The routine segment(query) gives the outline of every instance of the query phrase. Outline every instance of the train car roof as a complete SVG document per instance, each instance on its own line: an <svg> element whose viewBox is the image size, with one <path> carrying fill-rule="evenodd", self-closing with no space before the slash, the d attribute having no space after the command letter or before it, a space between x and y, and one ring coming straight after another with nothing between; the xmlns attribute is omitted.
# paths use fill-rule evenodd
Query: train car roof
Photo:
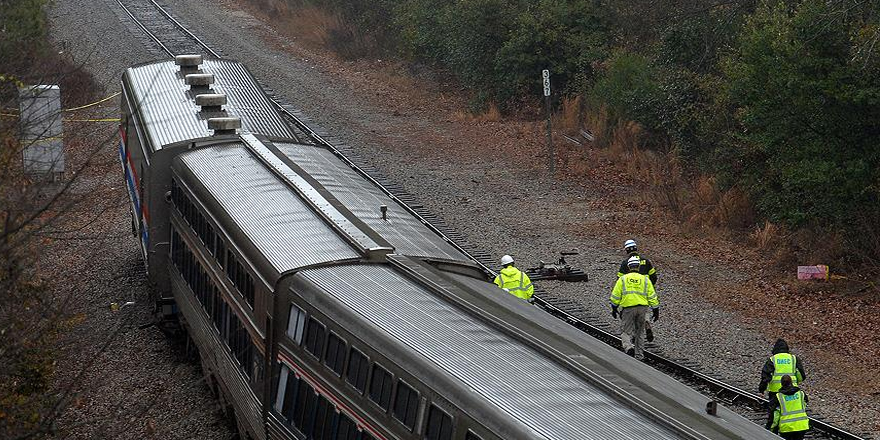
<svg viewBox="0 0 880 440"><path fill-rule="evenodd" d="M290 143L274 143L244 134L240 139L227 139L221 143L188 151L177 156L172 165L184 185L204 203L211 215L232 237L232 242L250 247L242 250L272 285L286 272L320 263L368 258L365 254L377 246L389 246L388 252L447 260L465 260L464 256L405 210L376 186L363 179L330 152L320 147ZM387 220L381 220L379 205L388 205Z"/></svg>
<svg viewBox="0 0 880 440"><path fill-rule="evenodd" d="M129 93L128 99L140 122L145 128L154 152L174 143L208 136L212 134L207 125L207 118L218 115L203 113L194 100L195 95L185 83L185 76L173 60L147 63L126 69L123 82L127 85ZM200 71L186 73L209 73L214 75L215 81L209 93L221 93L227 95L227 105L223 106L229 116L240 117L243 131L279 137L295 138L295 134L284 120L248 70L243 64L228 60L205 59Z"/></svg>
<svg viewBox="0 0 880 440"><path fill-rule="evenodd" d="M670 439L683 437L642 413L635 411L603 390L504 333L448 303L415 282L406 278L387 265L346 265L311 269L299 272L296 276L318 287L405 346L461 383L463 387L501 409L509 418L519 424L535 438L560 440L605 439Z"/></svg>
<svg viewBox="0 0 880 440"><path fill-rule="evenodd" d="M309 205L287 186L240 142L189 151L175 158L173 166L183 180L182 184L187 186L203 203L207 203L210 213L232 237L231 241L241 246L250 245L249 249L240 249L253 264L264 263L259 268L263 274L270 274L270 282L274 284L279 274L292 269L325 262L360 258L359 254L331 229Z"/></svg>
<svg viewBox="0 0 880 440"><path fill-rule="evenodd" d="M418 219L407 211L378 187L366 179L326 148L290 143L275 143L281 151L329 191L347 208L395 247L397 254L465 261L466 257L441 237L429 229ZM387 220L382 219L379 208L383 205L387 206Z"/></svg>
<svg viewBox="0 0 880 440"><path fill-rule="evenodd" d="M716 415L709 415L704 411L709 398L650 366L631 357L595 338L584 335L581 331L541 310L497 289L493 284L452 272L428 271L444 284L447 293L493 322L514 326L517 332L528 335L603 379L617 388L627 390L628 394L654 408L655 412L674 418L698 437L717 439L773 439L777 437L757 424L720 405Z"/></svg>

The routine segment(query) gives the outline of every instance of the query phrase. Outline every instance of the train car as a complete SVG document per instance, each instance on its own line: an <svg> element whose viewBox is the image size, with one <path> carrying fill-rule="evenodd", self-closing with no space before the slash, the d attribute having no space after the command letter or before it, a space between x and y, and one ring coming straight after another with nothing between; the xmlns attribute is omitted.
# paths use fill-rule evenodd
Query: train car
<svg viewBox="0 0 880 440"><path fill-rule="evenodd" d="M149 161L141 174L154 176L147 190L164 195L151 201L165 206L148 208L151 234L166 234L167 245L144 245L148 267L169 291L160 295L197 346L206 376L235 414L241 436L257 439L431 440L586 439L751 439L776 438L763 428L720 407L717 415L705 414L706 397L497 288L479 267L382 189L323 146L307 144L294 136L260 132L260 125L277 128L277 114L264 124L255 120L236 129L212 123L221 129L210 132L207 118L190 118L182 113L170 119L194 121L203 128L194 139L177 139L162 160ZM145 69L157 73L154 82L169 82L162 90L179 90L152 97L148 81L133 82L130 96L141 97L129 118L143 120L138 112L149 106L153 123L131 125L141 139L152 138L151 130L162 130L161 107L166 100L200 113L185 87L187 79L171 61L130 68L125 77L137 76L130 70ZM239 84L256 82L240 67ZM223 117L231 118L240 107L229 104ZM200 75L211 73L212 65L206 62ZM238 105L253 103L242 96Z"/></svg>
<svg viewBox="0 0 880 440"><path fill-rule="evenodd" d="M208 120L213 118L218 125L233 122L248 131L295 139L295 134L277 112L269 100L243 64L224 60L203 60L200 55L182 55L173 62L147 63L127 69L123 75L120 106L121 114L119 155L130 200L132 232L138 239L143 259L150 281L156 285L157 311L160 319L173 318L174 312L166 270L169 253L169 218L167 198L170 190L170 160L181 152L198 146L215 132L208 127ZM230 107L235 109L234 121L230 121Z"/></svg>

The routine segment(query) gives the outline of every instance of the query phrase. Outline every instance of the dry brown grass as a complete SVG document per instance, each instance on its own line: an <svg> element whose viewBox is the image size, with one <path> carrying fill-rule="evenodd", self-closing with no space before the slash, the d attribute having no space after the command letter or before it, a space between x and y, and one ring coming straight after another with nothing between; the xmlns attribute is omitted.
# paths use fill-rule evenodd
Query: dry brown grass
<svg viewBox="0 0 880 440"><path fill-rule="evenodd" d="M588 109L583 113L582 122L584 128L591 132L594 138L591 144L597 148L605 148L609 146L611 129L609 118L606 108L604 106L597 109Z"/></svg>
<svg viewBox="0 0 880 440"><path fill-rule="evenodd" d="M331 14L315 6L303 6L292 10L285 4L283 8L279 8L276 12L280 18L286 17L288 31L300 39L300 41L314 48L321 48L326 49L330 47L332 42L331 36L344 27L342 19L335 14Z"/></svg>
<svg viewBox="0 0 880 440"><path fill-rule="evenodd" d="M710 176L689 174L681 162L677 151L669 146L658 149L647 149L650 134L638 123L631 121L611 121L604 109L591 109L584 113L582 124L594 134L593 146L597 148L598 155L607 161L613 163L631 179L632 183L640 187L641 202L658 207L690 228L700 230L742 230L754 225L755 214L748 196L738 188L720 189L715 179Z"/></svg>
<svg viewBox="0 0 880 440"><path fill-rule="evenodd" d="M489 102L486 111L482 113L476 114L460 109L453 112L453 118L459 121L482 123L480 122L499 122L503 120L503 115L495 102Z"/></svg>
<svg viewBox="0 0 880 440"><path fill-rule="evenodd" d="M554 115L553 122L555 127L559 130L571 136L577 136L581 126L581 111L582 101L580 96L573 97L567 97L563 98L560 112Z"/></svg>
<svg viewBox="0 0 880 440"><path fill-rule="evenodd" d="M766 219L763 225L756 225L753 230L749 235L749 238L754 246L760 250L765 251L778 247L783 240L783 233L781 227L767 220Z"/></svg>

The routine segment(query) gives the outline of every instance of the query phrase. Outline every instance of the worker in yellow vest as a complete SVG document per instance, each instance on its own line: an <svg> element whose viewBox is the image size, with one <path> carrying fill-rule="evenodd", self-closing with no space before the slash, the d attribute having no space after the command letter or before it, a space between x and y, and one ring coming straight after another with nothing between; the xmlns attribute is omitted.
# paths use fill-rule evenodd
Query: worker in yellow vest
<svg viewBox="0 0 880 440"><path fill-rule="evenodd" d="M801 360L791 353L787 342L783 339L779 338L775 343L772 350L772 355L765 363L762 369L761 380L758 389L759 393L763 394L766 390L769 394L768 399L772 401L776 392L781 388L781 379L783 375L791 375L794 386L798 386L806 378Z"/></svg>
<svg viewBox="0 0 880 440"><path fill-rule="evenodd" d="M494 283L500 288L515 296L530 302L534 293L534 288L529 278L526 274L515 267L513 258L509 255L504 255L501 259L502 268L498 275L494 278Z"/></svg>
<svg viewBox="0 0 880 440"><path fill-rule="evenodd" d="M802 440L809 429L809 418L806 411L807 399L806 394L793 384L792 376L786 374L781 377L781 387L775 395L775 399L770 401L772 416L768 418L767 428L788 440Z"/></svg>
<svg viewBox="0 0 880 440"><path fill-rule="evenodd" d="M629 272L617 279L610 297L612 309L612 317L616 319L619 313L622 324L621 339L623 349L628 355L639 358L643 358L643 353L645 326L645 316L649 307L652 312L652 320L656 322L659 318L659 298L648 276L639 273L640 259L637 255L629 258L627 265Z"/></svg>
<svg viewBox="0 0 880 440"><path fill-rule="evenodd" d="M658 277L657 272L652 263L649 259L643 257L638 250L637 243L632 239L627 239L624 244L624 249L628 256L621 262L617 276L621 277L629 272L627 265L629 258L637 255L640 259L639 273L648 276L652 284L656 289L658 281ZM650 316L646 313L645 321L646 342L654 342L654 336Z"/></svg>

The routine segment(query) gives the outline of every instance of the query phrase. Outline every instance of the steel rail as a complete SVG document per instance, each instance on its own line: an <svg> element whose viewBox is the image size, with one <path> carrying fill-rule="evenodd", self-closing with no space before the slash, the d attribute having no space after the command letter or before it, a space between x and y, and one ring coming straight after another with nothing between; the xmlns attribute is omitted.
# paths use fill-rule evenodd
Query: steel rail
<svg viewBox="0 0 880 440"><path fill-rule="evenodd" d="M176 56L172 51L165 46L162 42L154 33L147 29L145 25L139 20L135 16L124 3L122 0L115 0L120 6L135 23L155 42L167 53L172 57Z"/></svg>
<svg viewBox="0 0 880 440"><path fill-rule="evenodd" d="M220 55L185 27L168 12L160 5L154 0L149 0L157 9L180 29L194 40L204 49L215 58L221 58ZM176 54L171 54L171 56L178 55Z"/></svg>
<svg viewBox="0 0 880 440"><path fill-rule="evenodd" d="M364 178L381 189L384 193L397 202L409 213L419 219L423 224L472 261L488 275L493 276L497 274L487 263L481 261L423 216L365 170L350 159L338 148L314 130L298 116L286 109L284 105L274 98L270 97L272 103L315 143L325 147ZM645 350L645 356L651 362L674 370L679 374L699 381L708 386L735 394L734 401L738 399L745 400L756 406L766 405L769 401L761 396L731 385L656 353ZM535 304L550 314L566 322L582 331L605 341L611 345L620 345L620 338L615 335L585 321L554 305L539 295L535 295ZM830 438L845 440L867 440L859 435L810 416L811 426ZM163 15L200 45L207 52L218 59L223 58L177 20L154 0L149 0ZM145 25L133 15L121 0L115 0L141 29L157 43L171 58L176 55L164 45L157 35L147 29Z"/></svg>

